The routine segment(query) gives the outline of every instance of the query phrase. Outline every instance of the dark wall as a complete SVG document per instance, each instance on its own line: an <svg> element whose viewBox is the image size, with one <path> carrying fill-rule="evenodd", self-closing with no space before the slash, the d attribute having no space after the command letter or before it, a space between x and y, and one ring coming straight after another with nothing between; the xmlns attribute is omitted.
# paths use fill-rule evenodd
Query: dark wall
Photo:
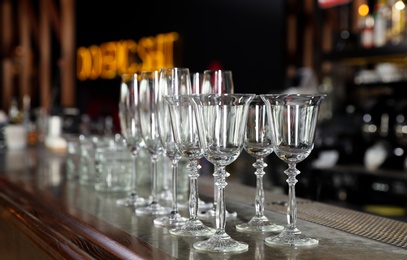
<svg viewBox="0 0 407 260"><path fill-rule="evenodd" d="M284 61L284 37L283 33L284 23L284 0L277 1L255 0L251 1L235 0L207 0L200 6L190 6L187 17L187 25L185 33L185 64L193 70L202 70L208 67L211 62L218 59L224 69L229 69L234 72L235 92L243 92L260 93L269 92L273 89L282 88L283 76L285 70Z"/></svg>
<svg viewBox="0 0 407 260"><path fill-rule="evenodd" d="M146 1L132 1L116 0L105 3L100 1L77 1L77 46L89 46L93 44L98 45L105 42L127 39L137 40L145 36L150 36L166 32L177 31L181 36L181 49L176 66L190 67L191 72L208 69L215 60L224 69L232 70L234 75L235 92L265 93L284 88L285 59L284 40L284 0L253 0L249 1L239 0L218 0L196 1L192 0L170 1L166 0ZM118 97L118 79L112 80L78 81L77 87L78 105L83 111L95 109L90 107L91 102L96 102L115 105Z"/></svg>

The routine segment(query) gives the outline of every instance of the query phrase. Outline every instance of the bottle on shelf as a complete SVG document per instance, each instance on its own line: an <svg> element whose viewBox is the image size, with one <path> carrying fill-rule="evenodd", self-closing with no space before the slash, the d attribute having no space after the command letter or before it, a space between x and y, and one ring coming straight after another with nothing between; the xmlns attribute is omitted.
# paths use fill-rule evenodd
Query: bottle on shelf
<svg viewBox="0 0 407 260"><path fill-rule="evenodd" d="M372 48L374 43L374 28L375 22L373 16L369 14L364 19L364 24L361 31L360 36L360 43L363 48Z"/></svg>
<svg viewBox="0 0 407 260"><path fill-rule="evenodd" d="M375 47L381 47L386 45L387 43L387 33L389 25L391 21L391 10L388 5L386 0L379 0L375 6L373 15L374 19L374 31L373 42Z"/></svg>
<svg viewBox="0 0 407 260"><path fill-rule="evenodd" d="M357 35L352 32L349 28L349 15L350 11L349 9L349 5L341 5L339 8L339 27L340 27L336 37L334 45L334 49L337 51L343 51L353 49L358 45Z"/></svg>
<svg viewBox="0 0 407 260"><path fill-rule="evenodd" d="M391 30L390 34L391 38L391 43L395 45L402 43L404 41L405 21L405 5L403 1L401 0L390 0L391 4L391 19L392 17L391 24Z"/></svg>
<svg viewBox="0 0 407 260"><path fill-rule="evenodd" d="M18 103L17 98L13 97L10 104L8 111L8 115L9 123L15 124L20 123L21 123L21 115L20 111L18 107Z"/></svg>

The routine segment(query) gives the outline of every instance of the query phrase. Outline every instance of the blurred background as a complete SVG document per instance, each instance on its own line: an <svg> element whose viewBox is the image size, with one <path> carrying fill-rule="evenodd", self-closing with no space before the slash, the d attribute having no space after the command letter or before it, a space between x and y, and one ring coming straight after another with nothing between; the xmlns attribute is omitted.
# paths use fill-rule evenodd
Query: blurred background
<svg viewBox="0 0 407 260"><path fill-rule="evenodd" d="M209 69L232 69L236 92L257 93L303 92L329 94L320 111L318 132L313 153L298 166L301 172L297 186L298 196L358 209L401 219L406 216L407 180L406 176L407 114L406 67L407 50L406 9L403 0L310 0L298 1L268 0L142 1L117 0L112 2L63 0L0 0L0 56L1 60L0 81L0 125L24 120L32 122L32 131L41 129L41 119L46 115L60 115L63 119L63 131L69 133L120 132L117 115L120 77L123 73L177 66L190 68L191 73ZM273 155L268 158L268 164L265 187L286 189L284 165ZM251 185L255 185L253 159L243 152L240 158L230 167L239 170L229 178Z"/></svg>

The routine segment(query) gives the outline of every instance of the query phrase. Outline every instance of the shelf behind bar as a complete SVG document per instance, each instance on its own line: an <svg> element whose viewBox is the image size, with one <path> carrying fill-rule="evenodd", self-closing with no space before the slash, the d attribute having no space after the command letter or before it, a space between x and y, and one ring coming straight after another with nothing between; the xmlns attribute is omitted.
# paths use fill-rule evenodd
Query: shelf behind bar
<svg viewBox="0 0 407 260"><path fill-rule="evenodd" d="M340 51L335 51L328 53L324 53L322 56L322 60L327 61L338 61L346 63L352 65L364 65L368 63L388 62L401 63L405 64L407 57L407 43L396 45L387 45L382 47L374 48L356 48L348 50Z"/></svg>

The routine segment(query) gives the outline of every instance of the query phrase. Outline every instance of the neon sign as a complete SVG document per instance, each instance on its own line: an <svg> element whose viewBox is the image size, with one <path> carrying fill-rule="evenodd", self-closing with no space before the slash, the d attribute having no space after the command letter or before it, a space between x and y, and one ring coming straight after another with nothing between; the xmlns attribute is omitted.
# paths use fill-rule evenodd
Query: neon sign
<svg viewBox="0 0 407 260"><path fill-rule="evenodd" d="M95 45L88 47L79 47L77 51L77 78L80 80L93 80L98 78L107 79L112 79L119 75L126 73L134 73L142 71L147 71L167 67L173 67L174 42L180 37L175 31L170 33L160 34L155 36L143 37L137 42L133 40L124 40L116 42L110 42L104 43L99 46Z"/></svg>

